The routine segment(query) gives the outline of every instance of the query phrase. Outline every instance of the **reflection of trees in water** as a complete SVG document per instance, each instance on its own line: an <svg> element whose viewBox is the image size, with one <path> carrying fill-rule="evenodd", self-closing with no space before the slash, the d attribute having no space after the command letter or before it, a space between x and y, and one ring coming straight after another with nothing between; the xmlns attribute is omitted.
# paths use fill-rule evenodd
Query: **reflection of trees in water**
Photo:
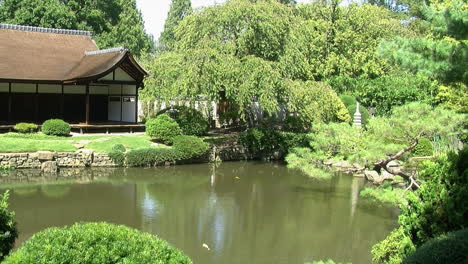
<svg viewBox="0 0 468 264"><path fill-rule="evenodd" d="M19 188L13 189L14 194L24 197L29 197L34 195L37 194L38 190L38 187L36 186L31 186L33 187L29 187Z"/></svg>
<svg viewBox="0 0 468 264"><path fill-rule="evenodd" d="M71 188L69 185L44 185L42 186L41 187L41 191L46 197L53 198L59 198L69 193Z"/></svg>
<svg viewBox="0 0 468 264"><path fill-rule="evenodd" d="M313 259L335 257L341 261L368 262L370 246L383 237L393 222L382 219L386 224L376 226L376 215L382 214L388 216L387 211L375 208L371 211L361 210L351 191L352 177L342 175L327 181L313 181L281 166L259 163L224 163L217 167L212 167L210 172L205 165L199 170L195 167L186 170L160 174L157 181L144 185L139 200L153 203L147 209L147 217L143 219L143 230L160 235L184 250L199 262L207 261L220 263L226 259L235 259L240 263L253 263L271 260L271 256L277 256L279 263L302 263ZM203 243L208 244L211 249L210 253L202 248ZM209 173L214 173L214 181ZM350 215L353 205L355 211Z"/></svg>

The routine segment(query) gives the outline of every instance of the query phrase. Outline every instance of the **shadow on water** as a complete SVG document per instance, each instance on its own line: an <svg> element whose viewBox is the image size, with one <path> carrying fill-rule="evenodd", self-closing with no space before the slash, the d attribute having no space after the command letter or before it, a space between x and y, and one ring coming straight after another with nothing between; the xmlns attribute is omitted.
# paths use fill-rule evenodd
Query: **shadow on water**
<svg viewBox="0 0 468 264"><path fill-rule="evenodd" d="M313 260L330 258L337 261L359 263L370 263L370 247L386 236L395 225L398 212L394 209L374 205L358 196L364 183L362 179L339 174L330 180L316 180L308 178L295 170L291 170L280 164L251 162L226 162L219 165L207 164L177 166L168 168L88 169L67 169L54 176L41 175L37 170L17 170L0 177L0 189L12 189L11 206L16 212L20 233L19 244L38 231L51 226L62 226L81 221L105 221L126 225L155 234L181 249L197 263L223 263L227 264L242 263L302 263ZM207 244L211 250L204 248L202 244Z"/></svg>

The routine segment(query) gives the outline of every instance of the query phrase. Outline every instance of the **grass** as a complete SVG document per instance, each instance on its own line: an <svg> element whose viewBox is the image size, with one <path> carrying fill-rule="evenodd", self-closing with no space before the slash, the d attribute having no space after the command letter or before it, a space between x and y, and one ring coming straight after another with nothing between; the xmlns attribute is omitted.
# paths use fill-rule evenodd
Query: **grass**
<svg viewBox="0 0 468 264"><path fill-rule="evenodd" d="M150 147L152 143L148 137L143 135L113 136L109 135L103 136L91 136L69 137L62 137L48 136L40 133L30 134L7 133L9 134L0 135L0 153L11 153L24 152L47 151L73 152L78 149L73 145L79 143L84 145L85 148L94 150L97 152L110 152L112 148L115 144L123 144L128 149L132 149Z"/></svg>

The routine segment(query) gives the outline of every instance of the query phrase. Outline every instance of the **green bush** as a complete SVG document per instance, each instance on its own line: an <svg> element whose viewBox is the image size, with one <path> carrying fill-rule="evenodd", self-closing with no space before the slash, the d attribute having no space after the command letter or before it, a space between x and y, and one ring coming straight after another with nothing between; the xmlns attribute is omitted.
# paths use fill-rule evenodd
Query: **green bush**
<svg viewBox="0 0 468 264"><path fill-rule="evenodd" d="M428 241L420 247L403 261L403 264L425 264L429 263L434 264L445 264L468 263L468 228L450 233Z"/></svg>
<svg viewBox="0 0 468 264"><path fill-rule="evenodd" d="M115 152L125 152L126 150L125 146L122 144L116 144L112 147L112 151Z"/></svg>
<svg viewBox="0 0 468 264"><path fill-rule="evenodd" d="M373 246L371 252L373 256L373 263L380 264L401 264L404 258L410 253L414 252L415 248L409 236L405 233L404 229L400 227L392 231L390 235L385 239L377 244Z"/></svg>
<svg viewBox="0 0 468 264"><path fill-rule="evenodd" d="M432 156L433 154L433 145L431 141L429 139L425 138L421 138L419 141L418 145L414 148L412 152L413 156L420 157Z"/></svg>
<svg viewBox="0 0 468 264"><path fill-rule="evenodd" d="M126 153L126 161L128 166L133 167L149 167L154 166L168 162L173 162L184 159L183 155L178 151L172 148L144 148L132 150Z"/></svg>
<svg viewBox="0 0 468 264"><path fill-rule="evenodd" d="M307 134L300 133L284 132L272 129L258 128L254 128L245 131L241 133L239 138L239 142L252 153L257 156L262 157L268 157L272 155L276 152L288 153L292 148L299 147L303 147L308 146L308 138Z"/></svg>
<svg viewBox="0 0 468 264"><path fill-rule="evenodd" d="M207 134L209 129L209 124L208 119L204 117L202 113L197 110L196 109L184 106L175 106L175 107L161 111L161 113L166 113L178 123L184 135L203 136Z"/></svg>
<svg viewBox="0 0 468 264"><path fill-rule="evenodd" d="M146 134L154 140L170 145L173 143L173 138L182 134L182 131L177 122L170 117L170 116L166 114L162 114L153 119L149 119L146 123Z"/></svg>
<svg viewBox="0 0 468 264"><path fill-rule="evenodd" d="M14 130L20 133L32 133L37 131L38 129L38 125L31 123L19 123L14 126Z"/></svg>
<svg viewBox="0 0 468 264"><path fill-rule="evenodd" d="M174 138L174 140L173 147L178 151L180 152L181 156L187 159L200 156L207 152L208 148L209 148L209 144L205 142L201 139L194 136L178 136Z"/></svg>
<svg viewBox="0 0 468 264"><path fill-rule="evenodd" d="M70 125L66 122L62 120L58 119L52 119L45 121L42 125L41 130L44 134L48 135L57 136L68 136L70 133L70 129L71 131Z"/></svg>
<svg viewBox="0 0 468 264"><path fill-rule="evenodd" d="M9 192L7 191L4 195L0 195L0 262L9 254L10 250L14 247L15 241L18 236L18 232L16 227L15 216L14 212L9 211L8 204Z"/></svg>
<svg viewBox="0 0 468 264"><path fill-rule="evenodd" d="M120 151L112 151L108 153L108 154L110 158L115 164L119 166L123 166L125 163L125 158L126 156L124 152Z"/></svg>
<svg viewBox="0 0 468 264"><path fill-rule="evenodd" d="M363 126L366 126L370 117L370 113L369 112L366 108L361 105L360 104L359 110L361 114L361 121ZM356 105L349 105L351 106L347 106L347 108L352 118L353 119L354 119L354 115L356 111Z"/></svg>
<svg viewBox="0 0 468 264"><path fill-rule="evenodd" d="M134 263L157 264L161 263L176 264L192 263L190 259L181 252L156 236L123 226L119 226L106 223L81 223L69 227L57 228L50 228L35 234L32 238L27 241L15 252L5 259L4 264L35 263L66 263L70 264L93 263L105 264L122 263Z"/></svg>
<svg viewBox="0 0 468 264"><path fill-rule="evenodd" d="M419 247L430 240L450 232L466 228L468 216L467 204L468 196L468 166L467 162L468 154L468 147L465 147L459 154L450 153L446 156L442 156L434 161L427 161L423 163L423 167L419 172L419 178L425 180L417 191L407 193L407 206L402 206L399 221L400 227L384 240L375 246L372 251L374 259L385 260L396 259L401 261L391 263L400 263L409 252L401 249L401 238L392 238L392 234L397 232L409 240L414 247ZM386 249L384 245L392 243L394 250ZM383 260L376 263L388 263Z"/></svg>

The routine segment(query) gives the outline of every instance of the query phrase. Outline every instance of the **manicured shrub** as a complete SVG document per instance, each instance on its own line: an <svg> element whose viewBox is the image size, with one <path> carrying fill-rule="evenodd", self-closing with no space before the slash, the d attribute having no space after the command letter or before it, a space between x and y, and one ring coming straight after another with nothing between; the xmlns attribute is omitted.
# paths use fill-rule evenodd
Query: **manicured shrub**
<svg viewBox="0 0 468 264"><path fill-rule="evenodd" d="M125 152L126 150L125 146L122 144L116 144L112 147L112 151L115 152Z"/></svg>
<svg viewBox="0 0 468 264"><path fill-rule="evenodd" d="M432 156L433 154L433 145L431 141L429 139L425 138L421 138L418 143L418 145L414 148L412 152L413 156L419 157Z"/></svg>
<svg viewBox="0 0 468 264"><path fill-rule="evenodd" d="M48 135L57 136L68 136L70 133L70 129L71 131L70 125L66 122L62 120L58 119L52 119L45 121L42 125L41 130L44 134Z"/></svg>
<svg viewBox="0 0 468 264"><path fill-rule="evenodd" d="M38 129L38 125L30 123L18 123L13 127L15 131L19 132L20 133L32 133L37 131Z"/></svg>
<svg viewBox="0 0 468 264"><path fill-rule="evenodd" d="M209 129L209 124L208 119L204 117L202 113L197 110L196 109L184 106L177 106L172 108L161 111L161 113L166 113L178 123L184 135L203 136L207 134Z"/></svg>
<svg viewBox="0 0 468 264"><path fill-rule="evenodd" d="M403 264L425 264L429 263L434 264L445 264L468 263L468 228L450 233L428 241L420 247L403 261Z"/></svg>
<svg viewBox="0 0 468 264"><path fill-rule="evenodd" d="M366 108L361 105L359 106L359 110L361 114L361 119L362 125L366 126L370 117L370 113L369 112ZM349 105L351 106L347 106L348 111L352 118L353 119L354 119L354 115L356 111L356 105Z"/></svg>
<svg viewBox="0 0 468 264"><path fill-rule="evenodd" d="M124 263L134 263L157 264L161 263L176 264L185 264L192 263L190 259L181 252L156 236L123 226L119 226L106 223L80 223L69 227L57 228L50 228L35 234L32 238L27 241L16 251L5 259L5 264L34 263L66 263L70 264L93 263L105 264Z"/></svg>
<svg viewBox="0 0 468 264"><path fill-rule="evenodd" d="M108 154L110 158L115 164L119 166L123 166L125 163L125 158L126 156L124 152L120 151L112 151L108 153Z"/></svg>
<svg viewBox="0 0 468 264"><path fill-rule="evenodd" d="M163 164L166 162L173 162L184 159L180 152L172 148L143 148L139 149L132 150L126 153L126 161L128 166L133 167L147 167L154 166L159 164Z"/></svg>
<svg viewBox="0 0 468 264"><path fill-rule="evenodd" d="M194 136L178 136L174 138L174 140L173 147L178 151L179 151L182 157L186 159L191 159L189 158L197 157L206 153L209 147L209 144L205 142L201 139Z"/></svg>
<svg viewBox="0 0 468 264"><path fill-rule="evenodd" d="M172 119L169 115L165 114L161 114L154 119L151 119L146 122L146 134L154 140L164 143L169 145L173 143L173 138L182 134L182 131L176 121Z"/></svg>
<svg viewBox="0 0 468 264"><path fill-rule="evenodd" d="M8 255L10 251L14 246L15 241L18 236L18 232L16 226L15 218L15 214L8 209L8 202L9 194L7 190L4 195L0 195L0 262Z"/></svg>

